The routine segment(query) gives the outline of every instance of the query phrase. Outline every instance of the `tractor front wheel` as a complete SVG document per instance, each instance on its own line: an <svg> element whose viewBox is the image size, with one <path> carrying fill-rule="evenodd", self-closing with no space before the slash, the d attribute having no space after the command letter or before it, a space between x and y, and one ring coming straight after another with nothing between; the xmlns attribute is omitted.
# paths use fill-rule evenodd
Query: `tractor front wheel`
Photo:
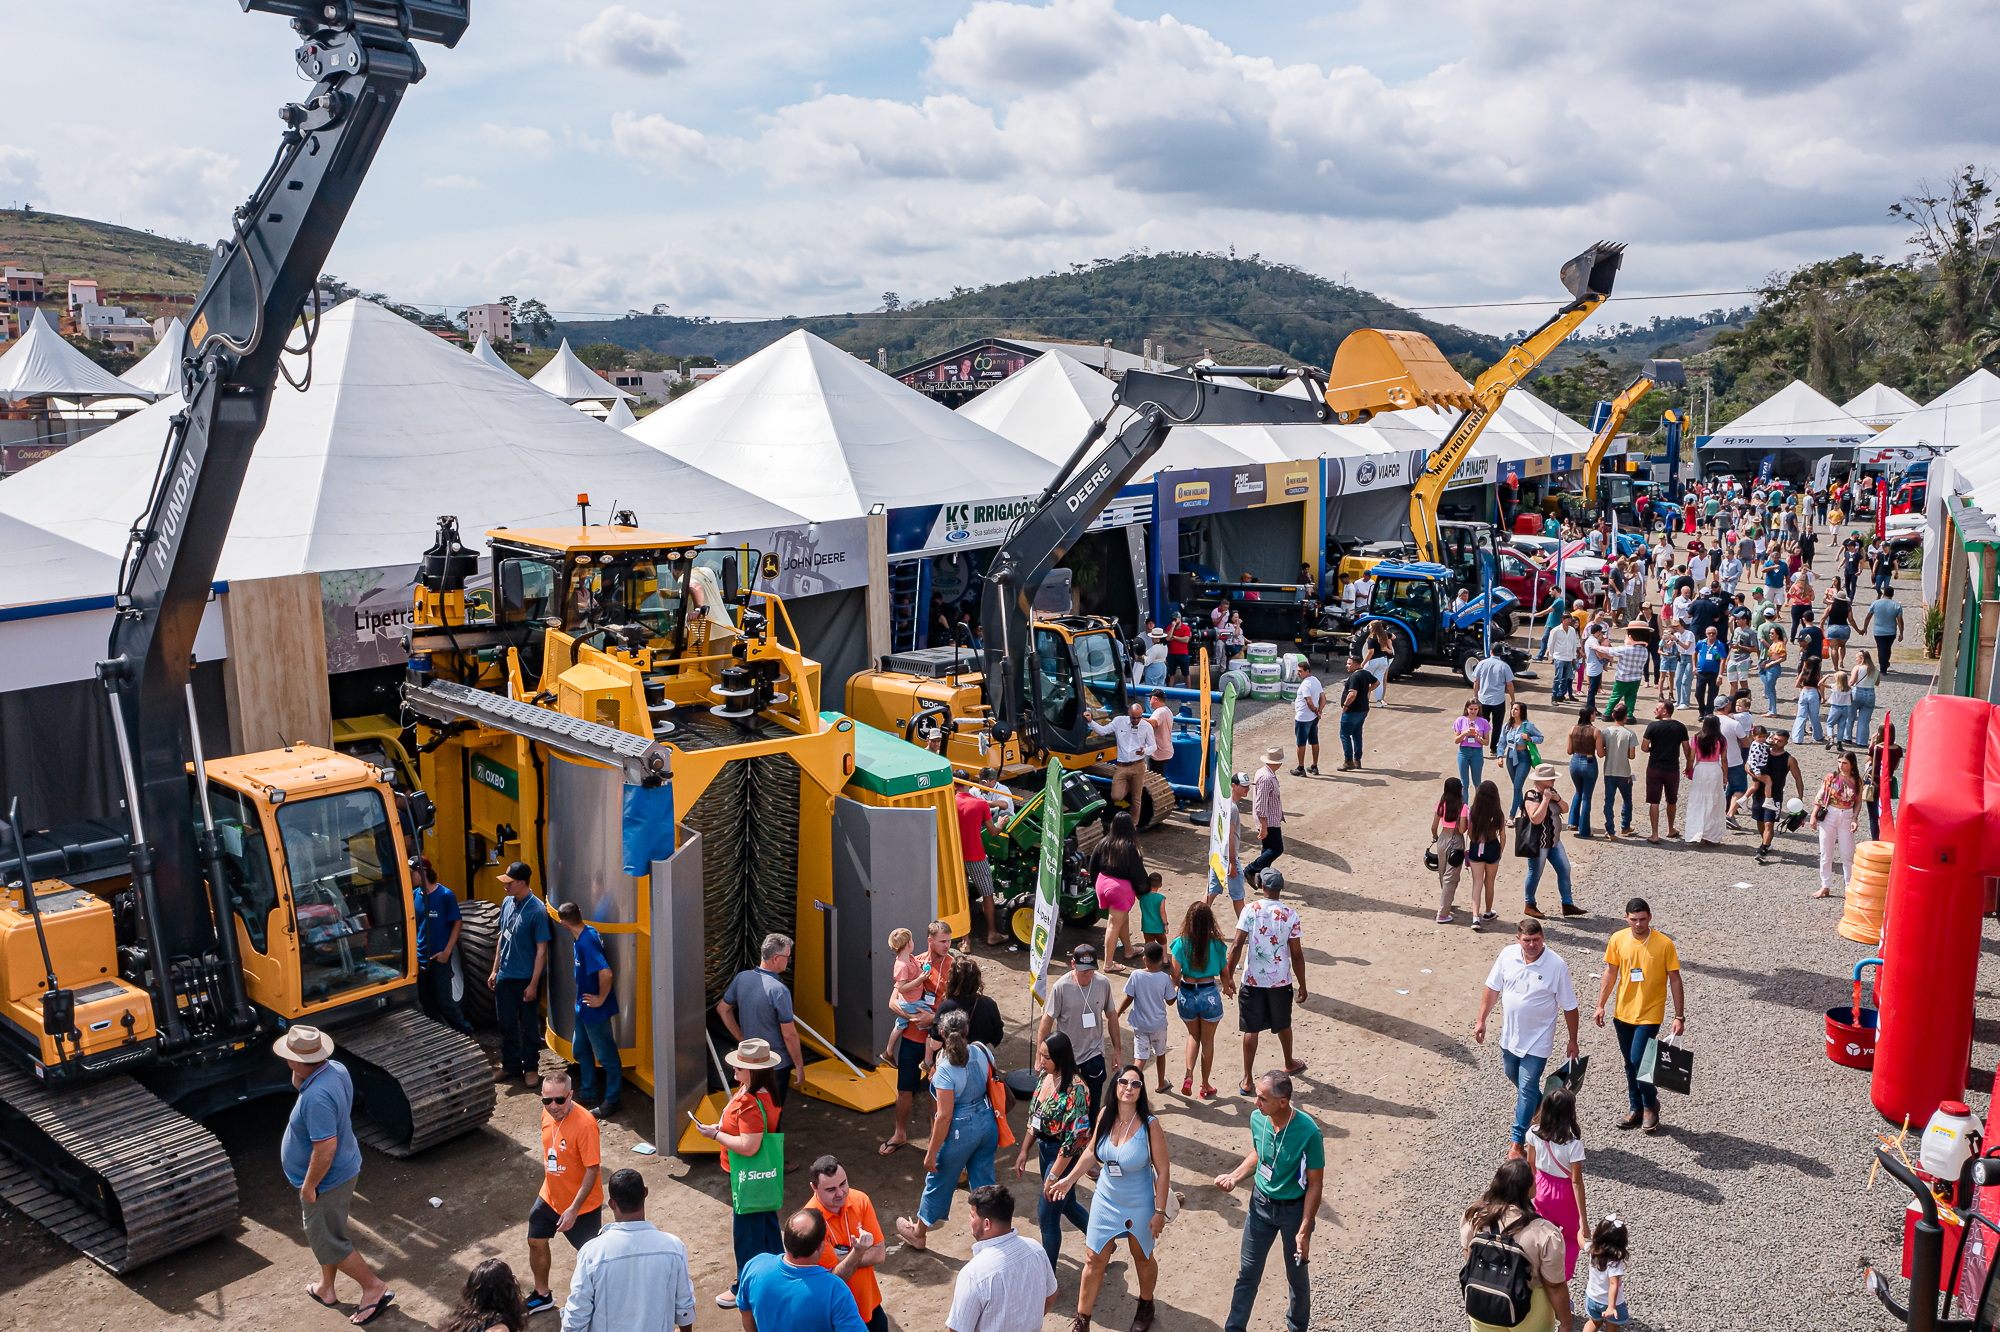
<svg viewBox="0 0 2000 1332"><path fill-rule="evenodd" d="M1027 904L1015 906L1009 916L1009 928L1015 940L1024 947L1032 946L1035 917L1035 909L1032 899Z"/></svg>

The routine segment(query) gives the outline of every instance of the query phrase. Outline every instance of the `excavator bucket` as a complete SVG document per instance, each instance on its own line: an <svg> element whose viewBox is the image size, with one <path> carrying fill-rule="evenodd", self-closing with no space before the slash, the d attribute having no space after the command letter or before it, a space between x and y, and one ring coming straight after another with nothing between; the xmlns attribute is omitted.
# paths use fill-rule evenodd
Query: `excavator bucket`
<svg viewBox="0 0 2000 1332"><path fill-rule="evenodd" d="M1326 404L1338 421L1351 424L1366 421L1375 411L1420 406L1453 407L1468 411L1473 404L1472 389L1431 340L1421 333L1393 330L1362 329L1350 334L1338 348L1325 391Z"/></svg>
<svg viewBox="0 0 2000 1332"><path fill-rule="evenodd" d="M1683 362L1676 360L1656 360L1649 360L1643 373L1657 386L1669 384L1682 385L1686 384L1686 376Z"/></svg>
<svg viewBox="0 0 2000 1332"><path fill-rule="evenodd" d="M1616 275L1621 265L1625 244L1600 241L1562 266L1560 280L1576 299L1582 300L1589 296L1610 297Z"/></svg>

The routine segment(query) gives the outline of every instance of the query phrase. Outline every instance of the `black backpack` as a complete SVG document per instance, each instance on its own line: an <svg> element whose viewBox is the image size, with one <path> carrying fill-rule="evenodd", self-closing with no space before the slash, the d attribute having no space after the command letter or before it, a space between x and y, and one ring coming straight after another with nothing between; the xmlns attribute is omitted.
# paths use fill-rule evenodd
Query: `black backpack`
<svg viewBox="0 0 2000 1332"><path fill-rule="evenodd" d="M1475 1321L1499 1327L1516 1327L1528 1316L1534 1289L1532 1266L1523 1249L1509 1237L1533 1218L1524 1217L1505 1230L1488 1229L1474 1236L1468 1246L1468 1257L1459 1276L1466 1314Z"/></svg>

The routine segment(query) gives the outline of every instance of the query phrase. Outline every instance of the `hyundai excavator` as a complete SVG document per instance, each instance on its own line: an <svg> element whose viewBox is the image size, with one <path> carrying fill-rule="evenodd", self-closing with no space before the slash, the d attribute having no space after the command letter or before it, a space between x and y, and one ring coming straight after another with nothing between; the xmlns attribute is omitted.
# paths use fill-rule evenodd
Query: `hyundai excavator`
<svg viewBox="0 0 2000 1332"><path fill-rule="evenodd" d="M1598 483L1602 462L1610 445L1633 406L1649 392L1662 385L1685 385L1686 379L1683 363L1678 360L1650 360L1609 404L1609 412L1596 434L1583 459L1583 487L1586 511L1598 508Z"/></svg>
<svg viewBox="0 0 2000 1332"><path fill-rule="evenodd" d="M228 1106L293 1089L271 1043L293 1022L330 1030L357 1087L357 1135L388 1154L403 1156L484 1124L495 1105L490 1068L475 1042L424 1017L413 1003L417 962L409 862L427 801L394 796L391 771L315 745L205 760L189 677L194 640L244 478L281 372L297 387L309 380L317 309L298 348L286 345L402 97L426 73L414 42L456 45L469 20L467 0L241 0L243 8L288 16L301 39L294 58L311 92L279 110L284 127L273 162L216 251L192 315L180 391L148 506L134 526L120 570L107 658L99 664L124 791L124 834L81 841L40 834L33 854L11 807L0 839L0 1196L113 1273L125 1273L234 1227L239 1197L228 1153L201 1120ZM279 358L286 349L304 358L304 380L294 380ZM130 872L86 877L108 860Z"/></svg>
<svg viewBox="0 0 2000 1332"><path fill-rule="evenodd" d="M1533 333L1509 349L1472 387L1470 404L1441 444L1430 455L1410 494L1409 522L1418 564L1441 564L1437 518L1439 499L1465 462L1477 440L1509 391L1520 383L1610 296L1625 246L1621 243L1599 242L1563 265L1559 278L1574 297Z"/></svg>
<svg viewBox="0 0 2000 1332"><path fill-rule="evenodd" d="M988 566L982 598L983 650L975 654L958 645L893 654L847 682L847 712L861 721L936 747L959 773L985 773L1001 782L1030 781L1056 755L1069 770L1111 763L1116 747L1092 717L1125 712L1130 674L1117 620L1034 606L1045 579L1121 488L1141 472L1177 424L1205 426L1363 423L1379 412L1418 406L1475 408L1474 392L1429 339L1421 333L1362 329L1342 341L1330 373L1313 368L1197 366L1176 374L1131 369L1122 375L1106 417L1094 423L1044 491L1026 508ZM1140 829L1164 820L1175 809L1172 788L1150 771L1130 813ZM1245 389L1227 381L1302 380L1306 397ZM1123 410L1129 418L1109 444L1092 455L1112 416Z"/></svg>

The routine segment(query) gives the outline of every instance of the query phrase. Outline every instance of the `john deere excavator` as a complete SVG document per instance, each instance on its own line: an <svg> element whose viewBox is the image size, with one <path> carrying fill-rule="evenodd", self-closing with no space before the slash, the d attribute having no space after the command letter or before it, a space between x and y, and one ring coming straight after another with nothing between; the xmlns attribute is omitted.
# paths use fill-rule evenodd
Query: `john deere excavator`
<svg viewBox="0 0 2000 1332"><path fill-rule="evenodd" d="M1621 243L1599 242L1563 265L1559 278L1574 297L1538 329L1510 349L1476 381L1463 414L1442 443L1430 455L1410 494L1409 524L1420 564L1441 565L1437 517L1439 500L1470 454L1473 446L1509 391L1520 383L1610 296L1625 246Z"/></svg>
<svg viewBox="0 0 2000 1332"><path fill-rule="evenodd" d="M1047 576L1117 492L1143 469L1176 425L1362 423L1379 412L1418 406L1476 408L1473 391L1428 338L1419 333L1365 329L1351 334L1338 350L1330 373L1313 368L1200 366L1175 374L1133 370L1122 375L1107 418L1094 423L1048 487L1021 515L988 567L982 602L983 653L973 654L954 646L895 654L847 683L848 712L859 721L937 745L960 773L993 772L1004 782L1027 779L1058 755L1067 769L1104 764L1116 756L1110 738L1091 729L1092 715L1125 711L1129 670L1115 619L1037 611L1033 603ZM1132 813L1141 828L1165 819L1175 807L1170 786L1151 772ZM1308 388L1304 398L1244 389L1228 381L1301 379ZM1123 409L1130 418L1109 444L1093 455L1112 415Z"/></svg>
<svg viewBox="0 0 2000 1332"><path fill-rule="evenodd" d="M269 1048L286 1026L303 1020L331 1031L357 1085L356 1126L364 1142L402 1156L483 1124L495 1105L489 1066L474 1042L423 1017L413 1005L416 966L409 860L426 801L392 799L391 771L314 745L205 761L189 683L192 646L252 451L263 428L287 341L405 91L426 73L413 41L455 45L469 20L467 0L240 0L244 8L287 15L301 38L295 61L312 90L279 112L285 127L273 163L218 247L191 322L181 390L147 510L134 525L120 574L107 659L99 664L124 784L125 834L78 842L42 834L34 854L11 812L0 839L0 1196L113 1272L122 1273L228 1230L237 1220L237 1187L227 1153L200 1120L228 1105L292 1090L287 1068ZM127 858L130 872L71 886L63 877ZM316 318L303 332L307 377Z"/></svg>
<svg viewBox="0 0 2000 1332"><path fill-rule="evenodd" d="M1650 391L1665 385L1685 385L1686 377L1683 362L1676 360L1650 360L1610 402L1608 414L1597 431L1583 461L1583 487L1586 511L1598 509L1598 487L1600 471L1606 452L1633 406Z"/></svg>

